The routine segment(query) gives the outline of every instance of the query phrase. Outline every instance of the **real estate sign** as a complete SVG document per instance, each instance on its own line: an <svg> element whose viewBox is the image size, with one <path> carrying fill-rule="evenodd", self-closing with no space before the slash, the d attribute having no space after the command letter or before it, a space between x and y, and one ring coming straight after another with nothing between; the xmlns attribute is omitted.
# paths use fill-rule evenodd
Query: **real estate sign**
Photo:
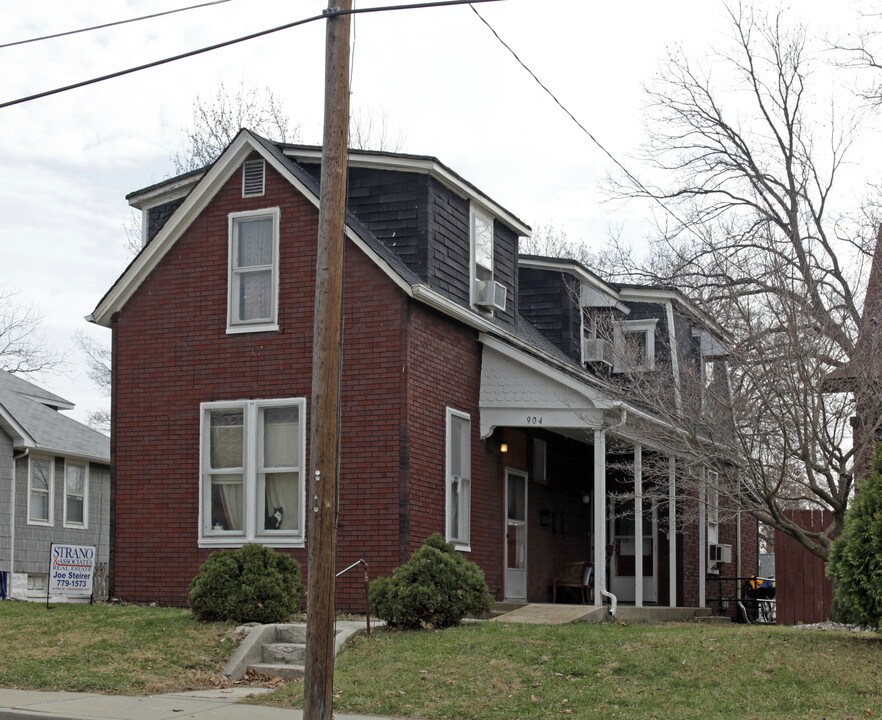
<svg viewBox="0 0 882 720"><path fill-rule="evenodd" d="M63 544L52 544L50 552L50 565L48 594L77 595L91 596L92 592L94 571L96 560L96 548L92 546L71 545Z"/></svg>

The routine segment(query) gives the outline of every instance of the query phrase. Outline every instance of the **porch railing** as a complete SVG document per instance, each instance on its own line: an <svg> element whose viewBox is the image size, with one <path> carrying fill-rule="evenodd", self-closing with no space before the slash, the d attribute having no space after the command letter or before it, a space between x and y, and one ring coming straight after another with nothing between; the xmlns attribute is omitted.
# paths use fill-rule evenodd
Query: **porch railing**
<svg viewBox="0 0 882 720"><path fill-rule="evenodd" d="M717 596L708 596L707 601L709 605L718 604L719 614L725 614L726 606L731 604L736 608L737 614L736 620L751 624L776 624L776 603L774 578L765 578L757 576L738 577L730 576L708 576L706 582L717 587ZM735 592L724 592L725 584L732 584Z"/></svg>

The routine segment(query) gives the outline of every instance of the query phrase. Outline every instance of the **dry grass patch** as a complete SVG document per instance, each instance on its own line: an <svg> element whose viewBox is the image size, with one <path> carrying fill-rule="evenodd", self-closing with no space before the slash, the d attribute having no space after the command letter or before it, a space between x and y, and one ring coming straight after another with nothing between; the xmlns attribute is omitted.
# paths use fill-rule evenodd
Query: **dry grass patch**
<svg viewBox="0 0 882 720"><path fill-rule="evenodd" d="M228 624L196 623L186 610L119 605L57 605L47 609L43 604L0 602L0 643L4 648L4 660L0 665L0 686L10 688L100 692L119 694L147 694L213 687L226 682L220 671L236 646Z"/></svg>

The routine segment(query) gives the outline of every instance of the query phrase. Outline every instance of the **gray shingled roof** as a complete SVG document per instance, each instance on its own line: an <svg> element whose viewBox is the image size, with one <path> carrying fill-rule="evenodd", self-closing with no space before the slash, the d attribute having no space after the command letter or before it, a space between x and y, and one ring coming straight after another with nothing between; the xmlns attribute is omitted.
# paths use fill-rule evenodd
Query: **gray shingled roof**
<svg viewBox="0 0 882 720"><path fill-rule="evenodd" d="M66 456L93 460L97 462L110 463L110 438L73 419L62 414L53 408L72 408L73 404L31 383L6 372L0 371L0 425L12 435L17 447L28 447Z"/></svg>

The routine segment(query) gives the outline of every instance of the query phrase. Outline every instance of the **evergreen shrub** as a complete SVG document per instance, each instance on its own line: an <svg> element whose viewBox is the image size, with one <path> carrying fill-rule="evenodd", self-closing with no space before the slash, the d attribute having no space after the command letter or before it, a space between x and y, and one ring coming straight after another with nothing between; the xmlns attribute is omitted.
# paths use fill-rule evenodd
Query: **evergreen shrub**
<svg viewBox="0 0 882 720"><path fill-rule="evenodd" d="M262 545L248 544L236 550L213 552L202 566L190 586L189 603L195 619L202 621L231 621L240 623L251 622L266 624L284 622L299 609L303 592L300 564L291 557Z"/></svg>
<svg viewBox="0 0 882 720"><path fill-rule="evenodd" d="M843 532L834 542L827 564L827 574L832 580L834 592L833 612L836 620L868 627L882 628L882 446L877 446L871 474L867 479L860 483L853 503L845 515Z"/></svg>
<svg viewBox="0 0 882 720"><path fill-rule="evenodd" d="M426 542L407 562L396 569L391 577L378 579L370 584L369 600L372 611L392 627L415 629L423 627L442 628L458 625L466 615L480 615L489 611L492 601L483 573L475 564L467 560L437 533L429 537Z"/></svg>

